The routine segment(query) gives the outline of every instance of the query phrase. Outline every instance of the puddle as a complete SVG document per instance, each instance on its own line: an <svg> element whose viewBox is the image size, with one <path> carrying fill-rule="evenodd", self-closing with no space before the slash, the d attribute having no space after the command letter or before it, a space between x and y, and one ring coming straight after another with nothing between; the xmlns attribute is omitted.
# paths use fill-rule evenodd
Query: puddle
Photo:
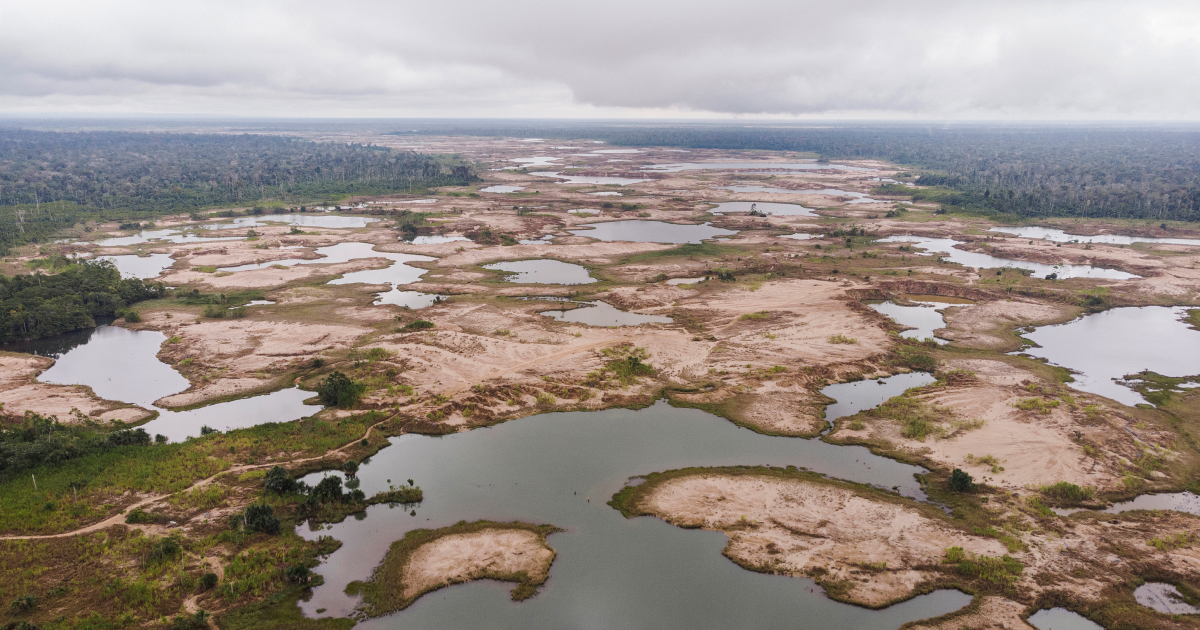
<svg viewBox="0 0 1200 630"><path fill-rule="evenodd" d="M236 240L243 240L245 236L217 237L201 237L194 234L172 229L164 229L162 230L143 230L132 236L116 237L95 241L94 244L101 247L114 247L134 245L154 241L177 244L212 242Z"/></svg>
<svg viewBox="0 0 1200 630"><path fill-rule="evenodd" d="M44 383L89 385L100 398L128 403L159 412L158 418L140 426L152 435L161 433L176 442L198 434L204 424L220 430L253 426L270 422L286 422L317 413L322 407L302 404L314 394L293 388L182 412L159 409L152 403L160 398L184 391L190 386L187 379L155 356L166 336L156 331L135 331L109 326L101 326L76 337L76 345L64 349L53 366L37 378Z"/></svg>
<svg viewBox="0 0 1200 630"><path fill-rule="evenodd" d="M337 228L362 228L381 219L369 217L322 214L288 214L260 215L235 218L229 222L211 224L200 226L209 229L228 229L258 227L274 223L284 223L304 227Z"/></svg>
<svg viewBox="0 0 1200 630"><path fill-rule="evenodd" d="M578 176L564 175L557 172L533 172L531 175L568 180L564 182L557 182L558 184L569 185L589 184L596 185L629 185L653 180L649 179L640 179L616 177L596 176Z"/></svg>
<svg viewBox="0 0 1200 630"><path fill-rule="evenodd" d="M534 245L551 244L551 242L554 238L553 234L548 234L538 239L527 239L519 240L518 243L522 245Z"/></svg>
<svg viewBox="0 0 1200 630"><path fill-rule="evenodd" d="M666 280L666 284L671 285L686 285L699 283L709 279L707 277L689 278L675 278Z"/></svg>
<svg viewBox="0 0 1200 630"><path fill-rule="evenodd" d="M819 215L812 210L796 204L789 204L765 202L752 202L736 201L734 202L723 202L709 212L725 214L737 212L749 212L753 209L766 214L776 216L803 216L818 217Z"/></svg>
<svg viewBox="0 0 1200 630"><path fill-rule="evenodd" d="M513 193L526 189L522 186L500 185L493 185L480 189L479 192L486 193Z"/></svg>
<svg viewBox="0 0 1200 630"><path fill-rule="evenodd" d="M871 171L876 169L835 164L820 163L814 162L788 163L746 162L660 164L645 166L642 170L657 172L674 173L691 170L762 170L766 169L785 170L824 170Z"/></svg>
<svg viewBox="0 0 1200 630"><path fill-rule="evenodd" d="M1050 265L1028 261L1007 259L980 253L961 250L953 247L962 243L951 239L940 239L902 235L880 239L876 242L910 242L928 251L925 255L942 254L944 258L961 265L978 269L1013 268L1030 270L1037 276L1043 278L1052 273L1056 273L1058 279L1075 278L1131 279L1141 277L1118 270L1082 265Z"/></svg>
<svg viewBox="0 0 1200 630"><path fill-rule="evenodd" d="M372 304L377 305L390 304L413 309L420 309L433 305L441 299L441 296L437 294L430 294L414 291L403 291L393 287L392 291L377 294L377 300Z"/></svg>
<svg viewBox="0 0 1200 630"><path fill-rule="evenodd" d="M98 257L98 259L112 261L123 278L149 279L157 277L165 270L173 265L175 261L167 254L150 254L146 256L127 255Z"/></svg>
<svg viewBox="0 0 1200 630"><path fill-rule="evenodd" d="M597 282L596 278L592 278L586 268L578 265L550 259L540 259L490 264L481 268L502 271L512 274L505 277L505 281L517 283L536 284L558 284L565 285L588 284Z"/></svg>
<svg viewBox="0 0 1200 630"><path fill-rule="evenodd" d="M1167 614L1200 614L1200 609L1184 601L1176 586L1171 584L1155 582L1148 582L1138 587L1134 592L1135 599L1140 605L1148 607L1156 611Z"/></svg>
<svg viewBox="0 0 1200 630"><path fill-rule="evenodd" d="M418 245L445 244L443 243L470 241L468 237L461 236L425 235L420 235L408 240L400 239L407 244Z"/></svg>
<svg viewBox="0 0 1200 630"><path fill-rule="evenodd" d="M245 306L268 305L273 305L277 303L269 300L253 300L246 303Z"/></svg>
<svg viewBox="0 0 1200 630"><path fill-rule="evenodd" d="M559 321L585 324L592 326L635 326L648 323L672 323L672 319L668 317L640 314L622 311L611 305L601 301L577 302L583 306L576 309L544 311L539 313Z"/></svg>
<svg viewBox="0 0 1200 630"><path fill-rule="evenodd" d="M1152 306L1117 308L1084 316L1068 323L1041 327L1022 336L1041 347L1027 348L1023 352L1077 372L1071 387L1107 397L1130 406L1146 402L1140 394L1116 381L1124 376L1148 369L1164 376L1179 377L1200 374L1200 331L1194 330L1180 320L1187 309Z"/></svg>
<svg viewBox="0 0 1200 630"><path fill-rule="evenodd" d="M861 482L901 486L903 493L919 497L918 468L873 455L864 447L839 447L815 440L763 436L698 410L673 408L662 401L642 410L553 413L518 419L489 428L439 437L403 434L359 469L360 488L368 495L411 477L427 496L414 515L382 505L371 506L362 520L351 519L313 531L302 525L296 532L309 539L329 534L345 544L314 570L326 580L301 607L306 614L348 615L356 602L343 593L348 581L368 578L392 542L415 528L437 528L478 519L551 523L567 530L548 539L557 552L550 579L535 599L511 603L508 585L484 581L451 587L426 596L401 613L359 624L365 628L475 628L508 629L584 627L658 630L677 627L732 628L788 626L893 630L907 621L932 617L963 607L972 598L956 591L941 591L877 611L833 602L808 579L761 574L743 569L720 554L728 539L722 533L680 529L655 518L626 519L604 503L634 475L683 467L750 464L795 465ZM871 462L870 468L852 462L857 459ZM316 484L322 473L306 478Z"/></svg>
<svg viewBox="0 0 1200 630"><path fill-rule="evenodd" d="M630 154L641 153L642 151L638 149L602 149L590 152L593 154Z"/></svg>
<svg viewBox="0 0 1200 630"><path fill-rule="evenodd" d="M820 234L795 233L787 235L782 235L781 238L787 238L797 240L805 240L818 238L822 238L824 236Z"/></svg>
<svg viewBox="0 0 1200 630"><path fill-rule="evenodd" d="M887 316L902 325L913 327L913 330L907 330L900 333L901 337L920 340L933 339L940 344L945 344L949 342L936 337L934 331L946 326L944 318L938 307L930 306L902 306L890 301L877 304L869 304L870 308Z"/></svg>
<svg viewBox="0 0 1200 630"><path fill-rule="evenodd" d="M1102 626L1066 609L1060 608L1052 608L1039 611L1028 618L1029 624L1040 630L1104 630Z"/></svg>
<svg viewBox="0 0 1200 630"><path fill-rule="evenodd" d="M1055 242L1071 242L1128 245L1135 243L1155 243L1200 246L1200 239L1185 239L1127 236L1123 235L1105 234L1089 236L1068 234L1062 230L1040 227L995 227L989 231L1012 234L1024 238L1030 238L1048 240Z"/></svg>
<svg viewBox="0 0 1200 630"><path fill-rule="evenodd" d="M600 192L586 193L588 194L598 196L621 196L621 192L611 191L604 191Z"/></svg>
<svg viewBox="0 0 1200 630"><path fill-rule="evenodd" d="M716 237L736 234L738 232L714 227L707 223L699 225L690 225L669 223L658 221L625 220L599 223L585 224L578 227L594 229L568 229L571 233L604 241L644 242L678 244L699 244L704 240Z"/></svg>
<svg viewBox="0 0 1200 630"><path fill-rule="evenodd" d="M909 389L930 384L937 380L931 375L924 372L910 372L879 379L833 384L822 389L820 393L835 399L835 403L828 405L825 410L826 420L832 425L837 419L854 415L860 411L875 408L887 400L903 393ZM875 460L863 460L859 465L866 466L870 461L873 465Z"/></svg>

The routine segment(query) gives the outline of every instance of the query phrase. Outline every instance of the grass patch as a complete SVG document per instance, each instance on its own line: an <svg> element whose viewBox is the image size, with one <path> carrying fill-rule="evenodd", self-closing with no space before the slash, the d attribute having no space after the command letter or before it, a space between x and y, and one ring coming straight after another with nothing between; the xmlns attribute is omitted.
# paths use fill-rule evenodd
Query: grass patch
<svg viewBox="0 0 1200 630"><path fill-rule="evenodd" d="M857 344L859 340L840 334L831 335L826 341L831 344Z"/></svg>

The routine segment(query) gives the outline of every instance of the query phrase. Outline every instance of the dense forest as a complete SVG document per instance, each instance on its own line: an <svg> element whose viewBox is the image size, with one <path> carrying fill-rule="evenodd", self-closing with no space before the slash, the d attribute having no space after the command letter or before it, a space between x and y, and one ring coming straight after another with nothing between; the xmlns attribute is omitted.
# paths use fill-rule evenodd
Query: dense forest
<svg viewBox="0 0 1200 630"><path fill-rule="evenodd" d="M137 279L123 279L110 261L70 261L60 272L51 275L43 274L17 275L11 278L0 275L0 343L46 337L94 326L96 317L113 317L122 313L128 306L144 300L164 297L164 285Z"/></svg>
<svg viewBox="0 0 1200 630"><path fill-rule="evenodd" d="M252 204L270 200L297 202L345 194L378 194L446 185L462 185L477 179L469 165L457 160L358 144L317 143L279 136L107 132L54 132L0 129L0 252L14 245L40 241L62 228L89 219L142 219L161 214L227 205Z"/></svg>
<svg viewBox="0 0 1200 630"><path fill-rule="evenodd" d="M395 134L459 134L601 139L615 145L795 151L813 153L828 159L882 159L905 166L920 174L919 184L947 188L936 199L949 206L977 212L1014 214L1027 217L1052 216L1111 217L1200 221L1200 128L1070 126L888 125L828 126L767 125L745 126L689 124L669 125L639 124L617 125L506 124L481 122L408 124L411 130Z"/></svg>

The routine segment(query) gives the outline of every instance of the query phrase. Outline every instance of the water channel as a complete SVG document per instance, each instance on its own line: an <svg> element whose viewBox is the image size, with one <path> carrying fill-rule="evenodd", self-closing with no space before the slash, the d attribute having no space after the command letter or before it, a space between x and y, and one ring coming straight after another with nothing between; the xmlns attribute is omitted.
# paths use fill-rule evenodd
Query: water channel
<svg viewBox="0 0 1200 630"><path fill-rule="evenodd" d="M673 408L662 401L642 410L552 413L515 420L494 427L440 437L403 435L359 468L359 487L368 495L411 477L424 489L426 500L412 513L384 505L371 506L364 517L318 528L297 527L306 539L329 534L345 544L316 570L326 580L301 607L309 615L349 615L357 602L343 593L347 582L368 578L390 544L412 529L444 527L465 519L551 523L567 530L547 539L558 553L548 582L536 598L522 603L510 602L507 585L483 582L453 587L426 596L404 612L362 624L366 628L669 628L896 628L904 622L943 614L967 604L971 597L955 591L939 591L877 612L830 601L809 579L767 575L744 570L720 555L727 538L722 533L680 529L653 518L626 519L604 503L634 475L688 466L758 464L802 466L845 479L899 489L908 496L922 496L914 475L922 469L872 455L866 448L836 446L815 440L763 436L698 410ZM308 476L309 484L317 481L328 472Z"/></svg>
<svg viewBox="0 0 1200 630"><path fill-rule="evenodd" d="M1060 279L1080 277L1114 279L1132 279L1140 276L1117 270L1095 267L1088 265L1050 265L1034 262L1001 258L981 253L965 251L954 247L963 243L950 239L946 239L901 235L879 239L879 242L906 242L913 243L927 251L925 255L942 254L952 262L977 269L990 268L1013 268L1031 270L1034 274L1044 277L1053 273Z"/></svg>
<svg viewBox="0 0 1200 630"><path fill-rule="evenodd" d="M675 244L700 244L705 240L720 236L729 236L738 232L714 227L707 223L698 225L680 224L657 221L631 220L624 220L581 225L577 227L586 229L568 229L572 234L593 238L603 241L647 242Z"/></svg>

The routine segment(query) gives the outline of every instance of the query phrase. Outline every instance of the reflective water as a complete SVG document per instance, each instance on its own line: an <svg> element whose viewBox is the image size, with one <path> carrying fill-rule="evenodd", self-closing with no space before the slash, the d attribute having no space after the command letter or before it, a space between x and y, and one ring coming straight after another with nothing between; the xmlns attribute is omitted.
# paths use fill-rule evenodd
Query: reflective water
<svg viewBox="0 0 1200 630"><path fill-rule="evenodd" d="M929 306L902 306L890 301L882 303L868 305L873 309L889 317L901 325L912 327L914 329L901 332L901 337L920 340L933 339L940 344L944 344L948 342L935 336L934 331L938 329L945 328L946 324L942 313L939 307Z"/></svg>
<svg viewBox="0 0 1200 630"><path fill-rule="evenodd" d="M1001 227L991 228L990 231L1012 234L1024 238L1033 238L1061 242L1100 243L1105 244L1128 245L1140 242L1200 246L1200 239L1164 238L1131 236L1107 234L1088 236L1070 234L1058 229L1031 227Z"/></svg>
<svg viewBox="0 0 1200 630"><path fill-rule="evenodd" d="M586 193L588 194L598 196L621 196L621 192L611 191L604 191L600 192Z"/></svg>
<svg viewBox="0 0 1200 630"><path fill-rule="evenodd" d="M644 182L653 180L647 179L641 179L617 177L595 176L580 176L564 175L557 172L534 172L530 175L558 178L567 181L556 183L567 185L585 184L602 185L627 185Z"/></svg>
<svg viewBox="0 0 1200 630"><path fill-rule="evenodd" d="M1135 600L1140 604L1162 613L1171 614L1200 614L1200 609L1185 602L1175 585L1157 582L1148 582L1135 589L1134 594Z"/></svg>
<svg viewBox="0 0 1200 630"><path fill-rule="evenodd" d="M409 240L404 240L404 242L415 245L445 244L443 243L470 241L470 239L464 236L425 235L418 235Z"/></svg>
<svg viewBox="0 0 1200 630"><path fill-rule="evenodd" d="M940 592L878 611L832 602L808 579L768 575L744 570L720 555L727 540L722 533L680 529L653 518L626 519L604 503L634 475L682 467L748 464L795 465L867 483L901 487L909 495L921 492L913 474L921 470L873 455L863 447L838 447L818 441L763 436L698 410L673 408L661 402L640 411L614 409L597 412L552 413L515 420L494 427L440 437L401 435L359 469L360 488L368 495L410 478L423 488L426 498L414 515L383 505L369 507L365 520L350 519L314 532L301 525L297 532L308 539L330 534L345 544L316 569L326 580L301 607L307 614L346 615L356 603L342 592L350 580L366 579L392 542L413 528L438 528L464 520L486 519L554 524L567 530L547 540L558 552L547 583L536 598L519 604L509 601L508 586L483 582L449 588L424 597L406 611L362 624L367 628L620 628L624 629L701 628L896 628L904 622L953 611L971 600L958 592ZM872 462L869 469L853 462L855 458ZM306 479L317 483L320 473Z"/></svg>
<svg viewBox="0 0 1200 630"><path fill-rule="evenodd" d="M1200 374L1200 332L1180 321L1187 309L1152 306L1118 308L1088 315L1064 324L1040 327L1022 336L1041 346L1023 350L1028 354L1075 371L1075 381L1070 387L1107 397L1130 406L1145 402L1141 395L1115 380L1147 369L1166 376L1179 377Z"/></svg>
<svg viewBox="0 0 1200 630"><path fill-rule="evenodd" d="M673 173L691 170L750 170L754 169L799 170L824 170L869 171L874 169L836 164L820 163L814 162L788 163L747 162L701 163L682 163L647 165L643 170L659 172Z"/></svg>
<svg viewBox="0 0 1200 630"><path fill-rule="evenodd" d="M389 304L414 309L424 308L432 305L441 299L441 296L436 294L430 294L414 291L403 291L394 287L391 291L377 294L377 300L372 304L377 305Z"/></svg>
<svg viewBox="0 0 1200 630"><path fill-rule="evenodd" d="M1044 277L1051 273L1056 273L1059 279L1082 277L1090 278L1123 279L1139 278L1139 276L1121 271L1085 265L1050 265L1027 261L1002 258L980 253L970 252L955 248L961 241L902 235L881 239L877 242L908 242L913 243L929 252L922 255L942 254L944 258L967 267L979 268L1013 268L1030 270L1037 276Z"/></svg>
<svg viewBox="0 0 1200 630"><path fill-rule="evenodd" d="M100 398L128 403L159 412L159 417L141 426L151 435L162 434L175 441L199 435L201 426L206 424L220 430L253 426L270 422L286 422L317 413L322 407L302 404L313 394L293 388L187 411L171 411L155 407L153 401L186 390L190 385L186 378L155 357L166 336L156 331L135 331L109 326L102 326L87 332L86 340L63 352L52 367L38 377L42 383L89 386Z"/></svg>
<svg viewBox="0 0 1200 630"><path fill-rule="evenodd" d="M782 235L782 238L787 238L797 240L805 240L817 238L821 238L824 236L820 234L795 233L787 235Z"/></svg>
<svg viewBox="0 0 1200 630"><path fill-rule="evenodd" d="M1028 622L1039 630L1103 630L1103 627L1073 612L1063 608L1052 608L1039 611L1028 618Z"/></svg>
<svg viewBox="0 0 1200 630"><path fill-rule="evenodd" d="M346 284L356 282L379 283L405 283L416 281L426 270L405 266L403 262L424 261L431 261L436 259L426 256L376 251L371 243L340 243L332 246L317 248L314 252L322 257L314 259L286 259L219 268L219 271L233 272L263 269L278 266L286 267L303 264L324 264L343 263L359 259L384 258L395 262L391 267L381 270L371 270L347 273L341 280L332 281L331 284ZM346 280L351 277L372 279L362 279ZM404 282L400 282L401 278L412 278Z"/></svg>
<svg viewBox="0 0 1200 630"><path fill-rule="evenodd" d="M634 326L647 323L671 323L673 319L666 317L640 314L622 311L607 303L600 301L591 302L577 302L585 306L568 310L559 310L543 311L539 314L547 316L559 321L586 324L592 326Z"/></svg>
<svg viewBox="0 0 1200 630"><path fill-rule="evenodd" d="M765 202L750 202L737 201L720 203L710 212L725 214L736 212L749 212L753 209L769 215L780 216L805 216L818 217L819 215L812 210L796 204L789 204Z"/></svg>
<svg viewBox="0 0 1200 630"><path fill-rule="evenodd" d="M587 269L581 266L549 259L497 263L483 266L484 269L497 270L509 273L505 278L507 282L537 284L555 284L570 285L595 283L596 279L591 277Z"/></svg>
<svg viewBox="0 0 1200 630"><path fill-rule="evenodd" d="M209 229L223 229L246 228L262 226L272 223L284 223L304 227L337 228L362 228L381 219L362 216L346 216L329 214L304 213L300 214L283 214L261 215L235 218L229 221L200 226Z"/></svg>
<svg viewBox="0 0 1200 630"><path fill-rule="evenodd" d="M480 192L489 193L511 193L523 190L526 188L522 186L500 185L493 185L480 189Z"/></svg>
<svg viewBox="0 0 1200 630"><path fill-rule="evenodd" d="M657 243L682 244L699 244L704 240L716 237L736 234L738 232L714 227L710 224L692 225L669 223L658 221L624 220L599 223L585 224L578 227L592 229L581 229L573 228L567 231L580 236L585 236L603 241L649 242Z"/></svg>
<svg viewBox="0 0 1200 630"><path fill-rule="evenodd" d="M861 411L875 408L887 400L903 393L909 389L930 384L937 380L931 375L924 372L910 372L879 379L840 383L822 388L821 393L835 399L835 403L828 405L825 410L826 420L831 424L839 418L851 416ZM865 460L861 463L864 467L875 460Z"/></svg>
<svg viewBox="0 0 1200 630"><path fill-rule="evenodd" d="M173 265L175 261L167 254L150 254L145 256L127 255L98 257L98 259L112 261L120 273L122 277L129 278L149 279L157 277L165 270Z"/></svg>
<svg viewBox="0 0 1200 630"><path fill-rule="evenodd" d="M675 278L666 280L666 284L671 285L682 285L695 284L707 280L707 277L699 277L697 278Z"/></svg>
<svg viewBox="0 0 1200 630"><path fill-rule="evenodd" d="M217 237L199 237L194 234L172 229L165 229L161 230L143 230L132 236L116 237L95 241L96 246L109 247L126 246L154 241L166 242L176 244L238 240L244 239L244 236Z"/></svg>
<svg viewBox="0 0 1200 630"><path fill-rule="evenodd" d="M512 161L522 165L521 167L508 167L506 168L540 167L553 166L553 162L561 160L563 158L548 156L534 156L536 157L524 158L515 158Z"/></svg>

